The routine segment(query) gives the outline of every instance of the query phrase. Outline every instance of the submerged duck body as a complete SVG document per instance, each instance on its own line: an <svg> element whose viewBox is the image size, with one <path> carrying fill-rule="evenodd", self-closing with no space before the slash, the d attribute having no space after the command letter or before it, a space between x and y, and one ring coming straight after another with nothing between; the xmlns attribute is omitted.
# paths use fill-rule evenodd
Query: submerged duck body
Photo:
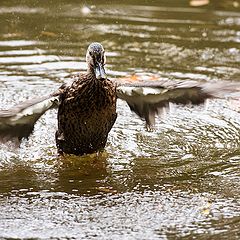
<svg viewBox="0 0 240 240"><path fill-rule="evenodd" d="M104 148L107 140L108 134L112 127L117 117L116 108L116 87L110 80L106 79L97 80L94 75L87 73L89 74L81 74L75 77L74 81L70 87L66 87L60 95L60 103L58 111L58 129L56 133L56 142L59 153L72 153L76 155L82 155L88 153L92 153Z"/></svg>

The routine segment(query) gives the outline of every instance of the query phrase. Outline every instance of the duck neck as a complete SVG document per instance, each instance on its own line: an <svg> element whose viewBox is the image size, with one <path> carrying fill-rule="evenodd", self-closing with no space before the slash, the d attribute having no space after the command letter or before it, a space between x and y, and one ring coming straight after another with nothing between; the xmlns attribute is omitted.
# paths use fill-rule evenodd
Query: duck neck
<svg viewBox="0 0 240 240"><path fill-rule="evenodd" d="M96 79L96 77L94 69L92 66L88 66L87 73L92 79Z"/></svg>

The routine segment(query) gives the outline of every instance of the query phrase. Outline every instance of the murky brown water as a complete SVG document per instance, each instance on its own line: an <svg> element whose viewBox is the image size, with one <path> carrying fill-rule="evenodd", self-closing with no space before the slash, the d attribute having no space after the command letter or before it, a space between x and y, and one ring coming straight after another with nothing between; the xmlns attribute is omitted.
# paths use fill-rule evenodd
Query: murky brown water
<svg viewBox="0 0 240 240"><path fill-rule="evenodd" d="M189 239L240 239L240 114L232 109L232 103L226 100L211 100L206 107L173 107L172 111L163 118L157 120L156 131L147 132L143 122L129 110L124 102L118 101L118 119L111 132L105 152L99 156L74 157L62 159L57 156L54 138L56 126L56 111L51 111L44 115L37 124L34 132L28 141L24 141L19 149L15 149L13 144L0 144L0 238L107 239L174 239L183 237ZM101 1L92 1L85 6L79 1L35 1L31 0L19 1L2 0L0 4L0 108L6 108L22 100L52 92L72 74L85 69L85 52L89 43L96 41L103 43L108 55L107 72L111 78L137 73L142 74L156 74L165 79L201 80L208 81L227 80L240 81L240 16L239 1L211 1L208 5L194 8L189 6L189 1L125 1L120 4L116 1Z"/></svg>

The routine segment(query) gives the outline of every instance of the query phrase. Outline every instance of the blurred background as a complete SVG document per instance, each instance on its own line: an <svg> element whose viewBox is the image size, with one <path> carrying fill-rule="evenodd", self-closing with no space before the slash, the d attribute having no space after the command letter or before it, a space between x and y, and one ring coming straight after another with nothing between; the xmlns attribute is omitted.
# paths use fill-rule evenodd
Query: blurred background
<svg viewBox="0 0 240 240"><path fill-rule="evenodd" d="M163 117L157 119L156 129L150 132L146 130L145 123L129 110L128 106L123 101L118 101L118 119L110 134L105 151L99 155L59 158L56 151L54 136L56 129L56 110L51 110L39 120L31 137L16 148L14 142L0 143L0 238L107 239L238 239L240 235L240 162L240 125L239 102L235 101L218 99L208 101L207 106L172 106L171 111ZM87 46L94 41L101 42L105 47L107 58L107 71L109 78L118 78L136 74L140 76L156 76L162 79L211 82L240 80L240 2L235 0L178 0L82 1L73 0L45 1L29 0L17 1L0 0L0 109L6 109L23 100L51 93L73 74L86 69L85 56Z"/></svg>

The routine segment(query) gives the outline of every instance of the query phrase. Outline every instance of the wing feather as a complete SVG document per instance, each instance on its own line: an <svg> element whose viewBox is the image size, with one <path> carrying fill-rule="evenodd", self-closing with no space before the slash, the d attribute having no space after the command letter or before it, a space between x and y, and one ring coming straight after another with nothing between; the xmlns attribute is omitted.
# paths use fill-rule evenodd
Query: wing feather
<svg viewBox="0 0 240 240"><path fill-rule="evenodd" d="M57 107L58 103L58 94L54 95L51 95L25 101L7 110L0 110L0 140L7 140L11 138L16 137L20 140L25 137L26 138L32 133L34 126L36 122L48 109L52 108Z"/></svg>
<svg viewBox="0 0 240 240"><path fill-rule="evenodd" d="M155 80L153 81L144 81L126 82L118 84L117 90L117 94L118 98L126 101L132 111L136 113L140 118L145 119L147 126L154 125L155 121L155 116L161 113L164 109L168 109L170 103L181 104L192 104L196 105L203 104L207 98L220 98L225 97L229 94L240 91L240 84L238 83L223 82L209 83L202 83L194 81L165 81Z"/></svg>

